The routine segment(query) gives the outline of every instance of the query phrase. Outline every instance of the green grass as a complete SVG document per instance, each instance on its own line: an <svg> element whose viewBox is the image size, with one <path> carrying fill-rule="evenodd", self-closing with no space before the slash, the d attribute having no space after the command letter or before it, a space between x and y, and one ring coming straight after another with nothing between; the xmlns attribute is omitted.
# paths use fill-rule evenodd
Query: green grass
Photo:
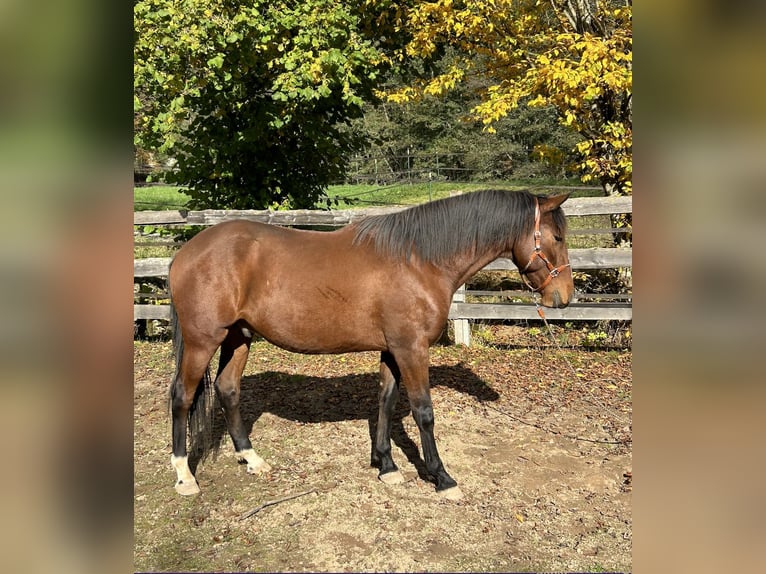
<svg viewBox="0 0 766 574"><path fill-rule="evenodd" d="M375 205L412 205L447 197L454 193L462 193L490 187L501 189L515 190L523 188L518 185L504 183L491 185L478 183L451 183L439 182L437 183L402 183L383 186L367 185L349 185L329 186L328 195L333 199L337 198L342 199L336 207L340 209L357 208ZM344 198L356 198L349 201L343 201Z"/></svg>
<svg viewBox="0 0 766 574"><path fill-rule="evenodd" d="M176 186L161 186L134 187L134 211L154 211L178 209L184 208L191 198L179 191L180 188Z"/></svg>
<svg viewBox="0 0 766 574"><path fill-rule="evenodd" d="M376 205L412 205L446 197L453 193L467 192L489 188L511 190L530 188L546 191L545 185L529 182L498 182L476 183L451 182L417 183L404 183L381 186L364 184L358 185L340 185L330 186L327 192L330 198L339 200L337 205L332 205L334 209L358 208ZM190 201L190 197L180 192L177 186L149 186L134 188L134 211L153 210L182 209ZM602 195L601 190L579 189L572 192L572 197L597 196Z"/></svg>
<svg viewBox="0 0 766 574"><path fill-rule="evenodd" d="M549 186L562 185L572 185L572 182L548 183L521 181L512 182L480 182L476 183L456 182L415 183L411 184L406 182L384 186L378 186L366 184L329 186L328 195L332 198L341 198L338 208L361 207L372 205L403 205L418 204L423 202L447 197L454 193L462 193L476 191L482 189L492 189L513 190L530 189L534 191L548 192ZM598 189L578 189L572 192L572 197L602 196L603 192ZM346 202L342 198L356 198L356 201Z"/></svg>

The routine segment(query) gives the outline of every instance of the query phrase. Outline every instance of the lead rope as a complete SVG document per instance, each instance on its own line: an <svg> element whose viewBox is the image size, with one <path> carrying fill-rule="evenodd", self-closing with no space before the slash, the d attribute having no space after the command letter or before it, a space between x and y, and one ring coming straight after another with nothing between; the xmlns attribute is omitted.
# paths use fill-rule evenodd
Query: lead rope
<svg viewBox="0 0 766 574"><path fill-rule="evenodd" d="M632 442L632 438L629 440L613 440L595 439L568 434L545 425L528 421L489 404L485 403L483 407L497 412L519 423L536 428L542 431L580 442L586 442L599 444L622 445ZM563 350L554 337L551 328L539 303L535 299L535 303L538 314L544 322L554 343L561 353L562 358L577 380L577 373L563 353ZM613 410L609 409L601 403L586 388L586 391L607 414L614 416ZM537 294L535 296L537 300Z"/></svg>
<svg viewBox="0 0 766 574"><path fill-rule="evenodd" d="M632 438L628 440L613 440L595 439L571 435L538 423L531 422L511 414L501 409L485 403L483 408L488 408L501 414L519 423L539 429L545 432L556 435L576 441L603 444L624 445L632 442ZM535 303L538 314L545 323L552 340L556 346L562 352L561 356L577 380L577 373L568 360L563 354L563 350L555 339L546 318L543 309L535 299ZM586 391L605 412L611 416L616 415L613 410L608 408L601 403L586 388ZM628 422L623 418L618 416L622 422ZM630 472L623 475L629 478Z"/></svg>
<svg viewBox="0 0 766 574"><path fill-rule="evenodd" d="M578 376L576 370L564 353L562 348L554 336L551 326L547 320L543 308L538 302L539 297L536 292L534 302L538 314L543 321L548 332L550 338L558 350L561 357L577 382ZM585 386L584 390L589 395L592 400L591 404L603 410L608 415L616 419L623 424L631 422L628 419L602 403L598 398L593 395L589 389ZM596 379L590 382L608 381L608 379Z"/></svg>

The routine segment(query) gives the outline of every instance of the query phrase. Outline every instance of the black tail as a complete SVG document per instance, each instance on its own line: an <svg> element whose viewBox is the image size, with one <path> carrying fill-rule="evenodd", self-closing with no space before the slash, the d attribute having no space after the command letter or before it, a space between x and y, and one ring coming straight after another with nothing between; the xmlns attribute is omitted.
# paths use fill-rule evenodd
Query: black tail
<svg viewBox="0 0 766 574"><path fill-rule="evenodd" d="M209 365L195 391L195 395L188 414L188 427L190 439L189 449L192 457L198 461L202 460L212 451L217 449L217 442L213 440L213 428L215 395ZM184 351L184 341L175 308L172 302L172 293L170 296L171 302L170 306L171 316L170 320L175 361L175 373L169 389L169 405L172 418L172 406L176 391L176 381L179 375Z"/></svg>

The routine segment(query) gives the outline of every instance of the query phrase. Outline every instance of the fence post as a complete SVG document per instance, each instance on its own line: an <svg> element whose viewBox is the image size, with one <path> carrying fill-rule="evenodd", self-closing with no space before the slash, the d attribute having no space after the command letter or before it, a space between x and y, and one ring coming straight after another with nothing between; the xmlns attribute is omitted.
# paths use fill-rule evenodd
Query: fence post
<svg viewBox="0 0 766 574"><path fill-rule="evenodd" d="M356 182L355 180L356 185L359 185L360 179L359 175L360 177L361 158L357 154L356 161Z"/></svg>
<svg viewBox="0 0 766 574"><path fill-rule="evenodd" d="M470 346L471 340L470 321L466 319L455 319L453 322L455 344L461 344L466 346ZM462 284L453 296L453 302L465 302L465 284Z"/></svg>
<svg viewBox="0 0 766 574"><path fill-rule="evenodd" d="M470 346L471 342L471 337L470 324L468 319L457 319L452 321L455 335L455 343ZM453 297L453 302L465 302L465 295L466 289L464 283L457 290ZM454 197L463 193L460 191L451 191L449 196Z"/></svg>
<svg viewBox="0 0 766 574"><path fill-rule="evenodd" d="M412 185L411 161L410 154L410 148L408 145L407 150L407 176L409 185Z"/></svg>

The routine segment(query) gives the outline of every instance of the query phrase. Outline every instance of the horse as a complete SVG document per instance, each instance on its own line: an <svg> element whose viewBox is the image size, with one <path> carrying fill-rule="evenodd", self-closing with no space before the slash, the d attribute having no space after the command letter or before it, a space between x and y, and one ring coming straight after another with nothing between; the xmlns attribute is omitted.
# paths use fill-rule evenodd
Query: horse
<svg viewBox="0 0 766 574"><path fill-rule="evenodd" d="M423 460L438 493L451 500L463 496L455 480L446 472L434 438L434 415L429 386L429 349L445 328L453 293L473 275L498 257L511 257L531 289L538 292L543 306L561 308L569 305L574 289L565 239L566 221L561 206L569 194L543 198L527 192L484 190L425 203L394 213L370 216L333 231L298 230L243 220L230 220L205 229L184 244L171 263L168 279L171 301L176 368L169 395L172 420L172 465L177 474L175 489L181 495L194 495L201 490L187 463L187 426L194 440L213 424L204 414L217 394L239 463L246 463L248 474L268 472L271 468L254 450L239 411L240 382L253 337L258 336L289 351L308 354L333 354L364 351L380 351L379 375L380 381L378 424L371 457L381 482L394 485L404 480L391 455L391 419L403 382L420 435ZM216 379L211 382L209 362L220 346L220 356Z"/></svg>

